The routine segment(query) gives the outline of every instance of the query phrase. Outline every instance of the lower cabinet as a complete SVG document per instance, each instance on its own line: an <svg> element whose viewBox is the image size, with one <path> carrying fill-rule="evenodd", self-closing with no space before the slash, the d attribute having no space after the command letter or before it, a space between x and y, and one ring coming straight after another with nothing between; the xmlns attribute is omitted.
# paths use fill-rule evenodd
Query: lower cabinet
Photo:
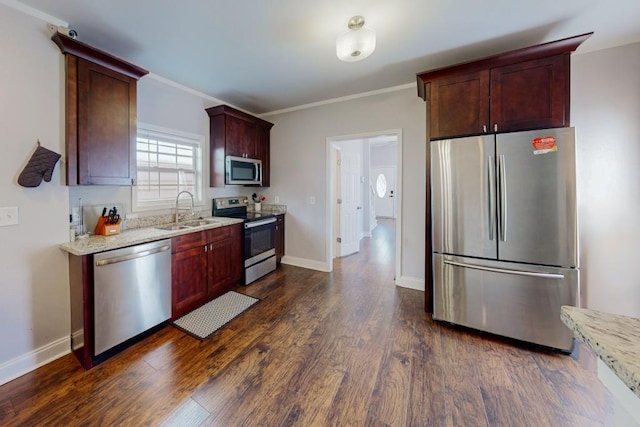
<svg viewBox="0 0 640 427"><path fill-rule="evenodd" d="M207 275L208 279L207 296L207 301L223 294L234 287L242 278L242 243L241 234L242 230L241 225L235 225L218 229L208 230L206 241L208 242L207 253Z"/></svg>
<svg viewBox="0 0 640 427"><path fill-rule="evenodd" d="M276 255L276 261L278 264L280 263L285 251L285 214L276 214L275 240L274 244Z"/></svg>
<svg viewBox="0 0 640 427"><path fill-rule="evenodd" d="M172 254L172 318L176 318L190 311L200 305L202 301L206 298L207 288L207 260L201 244L196 247L180 251Z"/></svg>
<svg viewBox="0 0 640 427"><path fill-rule="evenodd" d="M242 278L242 255L241 224L235 224L180 236L172 238L172 320L177 318L232 289Z"/></svg>

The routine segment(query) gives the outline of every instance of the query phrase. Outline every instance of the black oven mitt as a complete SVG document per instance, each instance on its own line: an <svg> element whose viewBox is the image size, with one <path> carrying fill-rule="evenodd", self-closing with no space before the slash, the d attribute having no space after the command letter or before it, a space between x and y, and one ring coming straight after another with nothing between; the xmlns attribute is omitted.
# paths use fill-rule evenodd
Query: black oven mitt
<svg viewBox="0 0 640 427"><path fill-rule="evenodd" d="M43 178L46 182L50 182L52 177L53 171L61 155L45 148L40 145L38 140L38 146L30 159L18 178L18 183L24 187L35 187L39 186Z"/></svg>

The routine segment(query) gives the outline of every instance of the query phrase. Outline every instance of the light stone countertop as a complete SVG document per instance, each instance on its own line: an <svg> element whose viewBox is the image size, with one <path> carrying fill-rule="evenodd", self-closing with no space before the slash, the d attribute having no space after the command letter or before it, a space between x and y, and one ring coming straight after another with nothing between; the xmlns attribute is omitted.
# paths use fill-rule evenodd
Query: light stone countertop
<svg viewBox="0 0 640 427"><path fill-rule="evenodd" d="M601 312L593 310L566 306L562 306L561 311L561 319L574 333L575 337L583 341L620 379L636 396L640 398L640 319L631 317Z"/></svg>
<svg viewBox="0 0 640 427"><path fill-rule="evenodd" d="M287 206L279 204L268 204L263 202L261 205L261 209L259 212L275 214L285 214L287 211ZM248 212L255 212L255 204L251 203L248 207Z"/></svg>
<svg viewBox="0 0 640 427"><path fill-rule="evenodd" d="M162 230L152 226L137 228L123 230L119 235L110 236L92 235L88 237L77 239L73 242L64 243L59 245L59 248L74 255L82 256L148 242L155 241L214 228L226 226L242 222L244 220L222 217L213 217L217 222L197 227L193 227L177 230Z"/></svg>

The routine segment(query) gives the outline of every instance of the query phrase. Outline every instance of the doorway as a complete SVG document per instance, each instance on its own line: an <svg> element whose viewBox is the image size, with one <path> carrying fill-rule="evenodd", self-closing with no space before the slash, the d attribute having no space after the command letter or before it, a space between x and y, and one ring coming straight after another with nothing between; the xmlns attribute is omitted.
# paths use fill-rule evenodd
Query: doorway
<svg viewBox="0 0 640 427"><path fill-rule="evenodd" d="M387 131L327 138L328 187L329 191L327 207L327 257L329 269L333 271L333 260L338 257L358 252L362 238L370 238L378 223L377 218L384 218L385 228L393 227L394 233L388 233L395 249L395 277L401 277L401 218L402 134L401 129ZM345 234L349 228L352 232L348 235ZM358 232L353 233L353 224ZM386 159L383 163L380 158ZM356 155L357 160L351 156Z"/></svg>

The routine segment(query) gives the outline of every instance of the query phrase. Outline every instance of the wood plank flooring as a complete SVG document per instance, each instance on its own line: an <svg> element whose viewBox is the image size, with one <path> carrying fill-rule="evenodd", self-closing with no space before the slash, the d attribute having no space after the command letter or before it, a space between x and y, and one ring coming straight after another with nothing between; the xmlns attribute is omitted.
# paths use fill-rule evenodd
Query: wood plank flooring
<svg viewBox="0 0 640 427"><path fill-rule="evenodd" d="M238 291L260 298L260 302L204 342L199 341L170 326L86 372L70 354L0 387L0 425L25 425L310 426L612 426L613 400L596 378L594 356L580 344L572 356L554 353L434 322L424 311L424 293L394 286L393 221L383 219L371 238L363 240L360 253L336 261L334 271L330 274L287 266Z"/></svg>

